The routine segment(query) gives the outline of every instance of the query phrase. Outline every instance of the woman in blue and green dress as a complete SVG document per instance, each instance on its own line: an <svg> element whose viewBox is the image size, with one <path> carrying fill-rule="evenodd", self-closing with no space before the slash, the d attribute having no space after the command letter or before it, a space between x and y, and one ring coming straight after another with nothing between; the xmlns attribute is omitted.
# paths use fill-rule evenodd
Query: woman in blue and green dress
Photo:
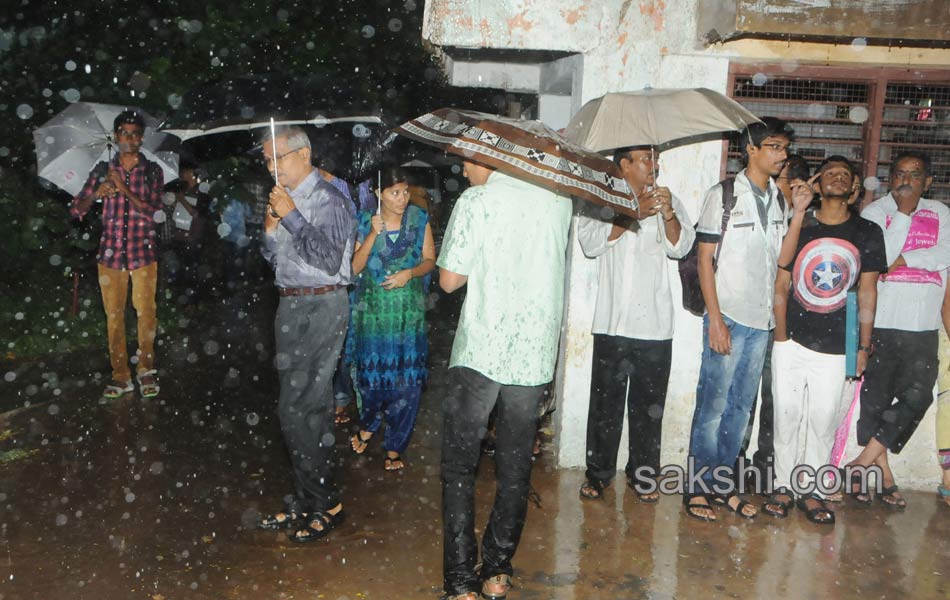
<svg viewBox="0 0 950 600"><path fill-rule="evenodd" d="M380 201L378 214L362 211L358 219L353 271L356 281L351 312L351 337L348 348L354 371L354 379L361 399L359 432L350 438L352 450L358 454L365 452L369 441L385 420L386 424L383 446L386 452L384 466L387 471L399 470L405 466L401 456L408 445L415 424L422 388L426 381L428 350L425 322L425 298L423 278L435 268L435 249L427 212L411 203L407 173L399 168L387 168L380 175L377 193Z"/></svg>

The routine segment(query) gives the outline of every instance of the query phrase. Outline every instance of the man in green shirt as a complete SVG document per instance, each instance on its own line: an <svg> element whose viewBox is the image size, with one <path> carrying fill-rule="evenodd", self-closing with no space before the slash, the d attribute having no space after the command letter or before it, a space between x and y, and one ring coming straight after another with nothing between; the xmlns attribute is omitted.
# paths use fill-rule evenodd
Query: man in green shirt
<svg viewBox="0 0 950 600"><path fill-rule="evenodd" d="M464 173L472 186L458 199L445 234L439 264L441 288L449 293L468 285L451 357L453 390L445 402L441 469L444 533L444 588L448 599L476 599L480 583L483 597L503 599L510 586L511 564L523 528L530 486L531 454L539 406L546 386L553 377L562 318L565 257L571 214L570 199L472 162L464 162ZM481 574L475 572L478 554L474 528L474 483L481 442L496 400L499 404L496 425L496 497L482 545Z"/></svg>

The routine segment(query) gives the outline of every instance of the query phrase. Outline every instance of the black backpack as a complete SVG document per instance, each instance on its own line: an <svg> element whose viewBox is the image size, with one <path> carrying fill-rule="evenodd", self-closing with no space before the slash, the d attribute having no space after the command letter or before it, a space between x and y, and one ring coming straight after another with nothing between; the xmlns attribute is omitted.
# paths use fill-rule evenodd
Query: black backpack
<svg viewBox="0 0 950 600"><path fill-rule="evenodd" d="M706 308L700 285L698 270L698 243L694 243L688 254L679 260L678 267L682 290L682 297L683 307L689 312L697 316L703 316ZM718 182L721 187L723 212L721 224L720 236L713 262L714 273L717 269L718 257L721 250L724 237L731 217L731 213L737 201L734 191L735 177ZM777 195L777 200L784 214L785 206L785 199L780 189Z"/></svg>

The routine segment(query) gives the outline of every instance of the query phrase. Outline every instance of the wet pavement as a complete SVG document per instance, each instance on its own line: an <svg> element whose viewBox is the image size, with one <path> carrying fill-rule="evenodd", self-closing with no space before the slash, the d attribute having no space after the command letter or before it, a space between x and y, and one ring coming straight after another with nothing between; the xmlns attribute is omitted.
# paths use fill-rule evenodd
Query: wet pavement
<svg viewBox="0 0 950 600"><path fill-rule="evenodd" d="M105 364L71 369L65 364L45 365L44 374L59 370L55 387L20 378L3 386L4 405L20 407L3 417L0 450L19 457L0 464L0 600L27 598L164 599L435 599L441 592L441 534L438 459L441 436L440 402L446 386L446 365L454 322L447 302L432 314L432 376L403 473L384 473L382 451L376 438L364 456L354 456L346 441L356 424L341 427L337 438L339 469L348 520L325 540L302 546L290 543L284 534L253 530L258 514L278 508L290 487L289 467L276 420L270 333L273 301L266 292L258 303L222 301L205 323L189 323L162 347L162 396L149 401L133 396L110 402L101 400L92 372L104 374ZM515 587L509 599L719 598L950 598L950 509L936 501L934 493L908 492L908 510L897 513L877 504L865 509L849 502L839 508L837 526L810 525L796 510L784 521L762 515L750 522L722 512L718 523L708 524L685 517L679 497L666 496L656 505L643 505L623 485L609 488L603 501L580 502L581 471L556 471L550 442L532 474L536 495L515 562ZM484 524L493 491L492 460L483 460L478 484L479 524ZM27 398L26 385L38 386Z"/></svg>

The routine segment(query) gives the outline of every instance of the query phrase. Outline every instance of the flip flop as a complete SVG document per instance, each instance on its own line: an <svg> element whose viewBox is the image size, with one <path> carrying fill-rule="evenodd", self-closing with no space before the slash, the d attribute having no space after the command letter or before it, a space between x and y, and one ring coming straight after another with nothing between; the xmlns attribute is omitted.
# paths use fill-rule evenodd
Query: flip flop
<svg viewBox="0 0 950 600"><path fill-rule="evenodd" d="M803 513L810 522L825 525L833 525L836 521L834 512L827 508L823 500L813 494L809 494L798 499L796 503L797 508ZM807 505L807 500L813 500L819 503L817 507L809 509ZM823 518L819 517L823 513L828 516Z"/></svg>
<svg viewBox="0 0 950 600"><path fill-rule="evenodd" d="M907 504L906 500L903 497L899 498L893 494L900 490L896 484L891 486L882 488L881 493L875 496L878 501L889 508L896 510L902 510L906 508ZM885 500L886 496L892 498L893 502Z"/></svg>
<svg viewBox="0 0 950 600"><path fill-rule="evenodd" d="M693 518L706 522L713 522L717 520L715 516L710 517L700 514L697 509L706 509L713 510L713 506L704 494L696 494L683 497L687 515ZM705 503L698 503L694 501L698 499L704 499Z"/></svg>
<svg viewBox="0 0 950 600"><path fill-rule="evenodd" d="M293 535L289 536L290 541L297 543L309 543L326 537L331 531L344 522L346 517L345 513L342 509L334 515L324 511L317 511L310 513L305 526L295 531ZM323 528L319 529L313 527L313 523L320 523Z"/></svg>

